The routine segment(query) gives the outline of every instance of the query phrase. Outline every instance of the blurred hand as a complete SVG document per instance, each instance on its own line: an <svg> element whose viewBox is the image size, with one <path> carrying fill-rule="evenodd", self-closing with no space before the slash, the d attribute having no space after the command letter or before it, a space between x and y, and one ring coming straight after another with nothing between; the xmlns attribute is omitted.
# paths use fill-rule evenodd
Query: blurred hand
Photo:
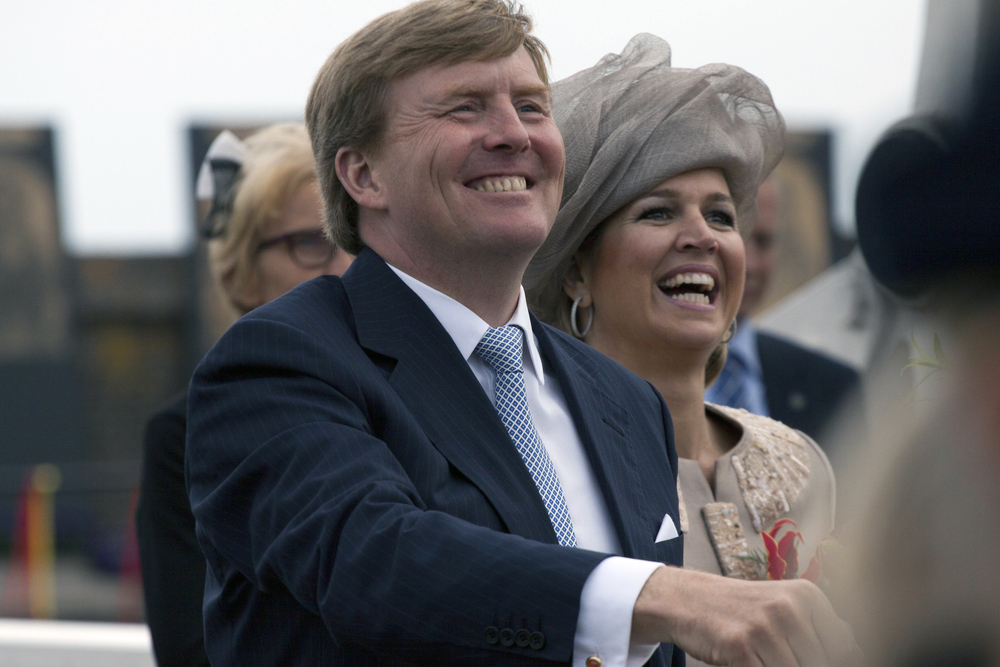
<svg viewBox="0 0 1000 667"><path fill-rule="evenodd" d="M692 656L709 664L736 667L853 667L861 663L861 655L850 626L838 617L824 594L813 584L805 580L755 582L732 579L691 570L663 567L654 572L639 595L633 614L632 643L672 642Z"/></svg>

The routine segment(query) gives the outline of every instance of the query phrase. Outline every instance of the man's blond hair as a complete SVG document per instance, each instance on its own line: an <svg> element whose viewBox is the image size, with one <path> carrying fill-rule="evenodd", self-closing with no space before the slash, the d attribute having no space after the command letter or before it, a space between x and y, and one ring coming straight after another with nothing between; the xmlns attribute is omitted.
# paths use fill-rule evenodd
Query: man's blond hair
<svg viewBox="0 0 1000 667"><path fill-rule="evenodd" d="M355 255L364 247L358 231L358 206L341 184L336 173L336 157L340 148L348 147L364 151L377 150L383 140L388 122L387 100L390 83L433 65L449 65L472 61L487 61L509 56L523 46L530 56L542 82L548 86L546 63L548 52L543 43L531 33L532 21L519 4L510 0L422 0L376 19L339 45L322 67L312 88L306 107L306 122L315 155L320 187L325 204L327 231L337 246Z"/></svg>

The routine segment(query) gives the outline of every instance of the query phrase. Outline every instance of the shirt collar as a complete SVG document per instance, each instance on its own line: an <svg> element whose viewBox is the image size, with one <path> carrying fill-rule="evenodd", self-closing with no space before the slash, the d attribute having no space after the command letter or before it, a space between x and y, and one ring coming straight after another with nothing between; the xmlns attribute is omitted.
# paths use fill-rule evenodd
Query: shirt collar
<svg viewBox="0 0 1000 667"><path fill-rule="evenodd" d="M467 363L474 353L476 347L490 326L470 309L451 297L431 287L388 263L386 264L424 302L452 338ZM544 374L535 336L532 327L523 287L520 287L516 309L507 324L520 327L525 334L527 357L540 384L544 384Z"/></svg>

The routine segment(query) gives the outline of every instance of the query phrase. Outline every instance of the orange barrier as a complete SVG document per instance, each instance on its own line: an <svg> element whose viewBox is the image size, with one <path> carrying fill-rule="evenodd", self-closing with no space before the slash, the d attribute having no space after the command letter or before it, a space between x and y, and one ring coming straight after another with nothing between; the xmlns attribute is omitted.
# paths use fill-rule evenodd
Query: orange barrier
<svg viewBox="0 0 1000 667"><path fill-rule="evenodd" d="M54 568L54 554L55 540L53 498L61 483L61 474L58 468L51 464L42 464L34 467L26 477L17 505L14 528L12 556L4 588L4 607L7 614L41 619L54 618L56 614Z"/></svg>
<svg viewBox="0 0 1000 667"><path fill-rule="evenodd" d="M117 602L117 621L124 623L132 623L141 621L143 614L143 604L142 579L134 517L138 499L138 486L131 493L130 507L123 537L120 566L119 583Z"/></svg>

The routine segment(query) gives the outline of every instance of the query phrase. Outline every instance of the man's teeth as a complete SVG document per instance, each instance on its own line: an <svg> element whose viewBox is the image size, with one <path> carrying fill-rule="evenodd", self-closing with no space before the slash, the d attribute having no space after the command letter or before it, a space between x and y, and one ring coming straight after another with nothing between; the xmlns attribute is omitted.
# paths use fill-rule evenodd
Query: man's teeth
<svg viewBox="0 0 1000 667"><path fill-rule="evenodd" d="M526 177L517 176L505 176L503 177L493 177L484 179L475 186L475 189L480 192L496 192L519 191L527 189Z"/></svg>
<svg viewBox="0 0 1000 667"><path fill-rule="evenodd" d="M672 299L706 305L710 305L710 299L706 294L688 292L674 295L667 295Z"/></svg>
<svg viewBox="0 0 1000 667"><path fill-rule="evenodd" d="M659 284L665 288L674 288L684 284L706 285L708 290L714 289L715 281L711 275L704 273L683 273L666 280Z"/></svg>

